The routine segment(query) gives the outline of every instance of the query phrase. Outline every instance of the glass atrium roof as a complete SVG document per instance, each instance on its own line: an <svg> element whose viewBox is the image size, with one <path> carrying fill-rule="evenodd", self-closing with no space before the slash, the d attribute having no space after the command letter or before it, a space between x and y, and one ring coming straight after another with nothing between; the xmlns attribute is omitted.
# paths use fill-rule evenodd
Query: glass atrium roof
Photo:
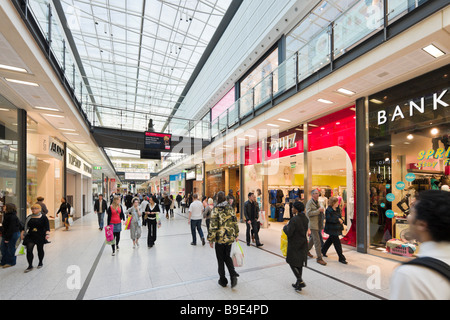
<svg viewBox="0 0 450 320"><path fill-rule="evenodd" d="M122 112L121 120L123 129L142 131L146 128L148 121L144 115L152 115L155 131L162 130L208 45L227 10L233 0L60 0L83 65L92 95L88 102L97 105L97 119L101 124L116 123L118 115ZM182 125L178 119L178 126Z"/></svg>

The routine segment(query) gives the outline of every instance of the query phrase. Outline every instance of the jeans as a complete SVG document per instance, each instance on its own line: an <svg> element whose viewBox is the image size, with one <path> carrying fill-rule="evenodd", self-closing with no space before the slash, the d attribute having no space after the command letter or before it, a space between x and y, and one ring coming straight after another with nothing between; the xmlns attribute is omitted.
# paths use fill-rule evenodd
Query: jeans
<svg viewBox="0 0 450 320"><path fill-rule="evenodd" d="M105 212L100 213L99 211L98 214L97 212L98 218L99 228L103 229L104 227L104 220Z"/></svg>
<svg viewBox="0 0 450 320"><path fill-rule="evenodd" d="M196 228L202 240L203 238L204 240L204 235L201 227L202 219L196 220L192 220L191 218L191 231L192 235L193 243L196 244Z"/></svg>
<svg viewBox="0 0 450 320"><path fill-rule="evenodd" d="M20 232L15 232L11 237L11 238L8 243L5 243L5 239L3 238L2 237L1 246L1 251L2 257L0 265L9 265L13 266L16 264L15 247L16 243L20 236Z"/></svg>

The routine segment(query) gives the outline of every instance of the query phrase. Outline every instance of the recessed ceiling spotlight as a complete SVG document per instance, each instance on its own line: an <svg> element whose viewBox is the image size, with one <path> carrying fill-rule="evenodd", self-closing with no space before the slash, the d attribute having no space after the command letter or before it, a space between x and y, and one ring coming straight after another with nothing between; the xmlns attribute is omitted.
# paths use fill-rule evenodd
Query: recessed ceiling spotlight
<svg viewBox="0 0 450 320"><path fill-rule="evenodd" d="M445 55L445 51L444 53L443 51L432 44L430 44L430 45L423 48L423 50L435 58L438 58L444 55Z"/></svg>

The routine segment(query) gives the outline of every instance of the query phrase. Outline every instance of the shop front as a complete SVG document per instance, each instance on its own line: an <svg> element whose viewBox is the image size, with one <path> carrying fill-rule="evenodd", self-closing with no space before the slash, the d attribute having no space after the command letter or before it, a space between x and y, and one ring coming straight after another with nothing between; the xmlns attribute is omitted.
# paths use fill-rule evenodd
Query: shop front
<svg viewBox="0 0 450 320"><path fill-rule="evenodd" d="M410 257L418 253L420 245L409 230L407 217L418 195L425 190L449 190L450 158L450 90L449 81L450 67L447 66L369 97L369 116L370 162L369 187L370 191L369 244L370 253Z"/></svg>
<svg viewBox="0 0 450 320"><path fill-rule="evenodd" d="M56 213L60 207L61 199L64 195L64 166L65 148L64 143L50 136L42 135L36 133L36 123L28 118L27 151L27 214L31 214L30 206L37 202L37 198L41 198L48 210L47 215L49 219L51 229L57 229L60 225L59 220L55 219Z"/></svg>
<svg viewBox="0 0 450 320"><path fill-rule="evenodd" d="M244 186L243 190L245 195L251 192L255 193L262 213L261 221L264 227L281 229L292 216L292 208L295 201L307 201L310 197L310 193L314 188L320 192L319 204L326 209L330 197L338 197L342 214L346 227L342 243L352 246L356 246L355 227L355 178L356 174L355 151L355 116L354 107L349 107L306 124L302 124L282 133L273 135L267 139L247 147L245 153Z"/></svg>
<svg viewBox="0 0 450 320"><path fill-rule="evenodd" d="M209 198L215 199L216 196L219 191L224 191L226 196L232 194L235 199L233 205L239 215L240 203L240 199L241 185L240 187L241 172L239 163L240 157L239 149L226 145L215 149L215 157L208 158L204 165L205 179L205 195ZM200 180L200 179L197 174L197 179Z"/></svg>
<svg viewBox="0 0 450 320"><path fill-rule="evenodd" d="M69 148L66 148L67 155L66 172L66 184L67 202L74 208L74 219L80 218L87 214L93 212L92 181L92 166L77 154Z"/></svg>
<svg viewBox="0 0 450 320"><path fill-rule="evenodd" d="M174 200L176 197L179 193L183 194L185 193L186 175L185 173L181 173L179 174L170 176L170 194L174 196Z"/></svg>
<svg viewBox="0 0 450 320"><path fill-rule="evenodd" d="M19 151L20 137L18 123L18 109L12 104L0 95L0 227L2 223L4 211L4 204L9 203L15 204L18 208L20 205L19 196L20 190L19 186L20 182L19 178L20 174L19 165Z"/></svg>

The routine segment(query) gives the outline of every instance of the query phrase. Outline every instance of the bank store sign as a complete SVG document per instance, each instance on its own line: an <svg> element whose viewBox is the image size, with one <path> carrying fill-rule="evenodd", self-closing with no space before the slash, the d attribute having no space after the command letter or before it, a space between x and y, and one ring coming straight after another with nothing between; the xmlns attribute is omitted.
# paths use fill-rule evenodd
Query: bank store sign
<svg viewBox="0 0 450 320"><path fill-rule="evenodd" d="M412 118L419 114L423 114L431 112L435 112L442 108L446 108L450 106L450 97L449 88L441 92L436 92L431 95L431 97L423 97L412 99L403 105L398 105L394 107L389 110L381 110L377 112L377 122L378 126L383 125L389 122L393 122L404 119L408 118Z"/></svg>

